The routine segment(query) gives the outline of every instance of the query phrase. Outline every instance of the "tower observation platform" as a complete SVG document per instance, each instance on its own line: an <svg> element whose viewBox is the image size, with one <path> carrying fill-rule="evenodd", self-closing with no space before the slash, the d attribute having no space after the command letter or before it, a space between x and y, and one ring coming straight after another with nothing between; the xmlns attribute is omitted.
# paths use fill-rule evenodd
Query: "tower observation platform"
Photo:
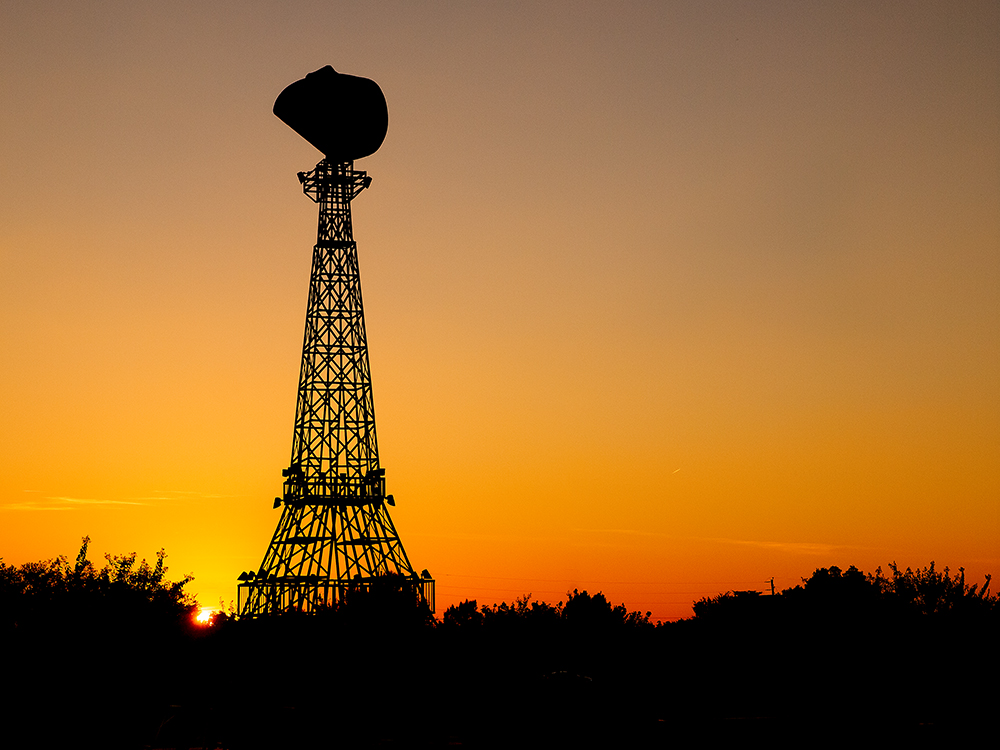
<svg viewBox="0 0 1000 750"><path fill-rule="evenodd" d="M353 160L371 154L382 144L387 128L387 111L381 89L371 80L341 75L328 66L287 87L275 102L274 113L327 155L312 171L297 173L304 193L319 205L317 239L313 251L290 465L282 471L284 492L273 501L282 514L259 569L239 575L238 610L242 618L291 611L315 612L341 602L351 590L368 589L379 579L392 574L434 611L434 581L426 569L418 576L410 563L388 511L396 502L386 491L385 470L380 463L357 249L353 236L350 202L372 183L366 172L353 169Z"/></svg>

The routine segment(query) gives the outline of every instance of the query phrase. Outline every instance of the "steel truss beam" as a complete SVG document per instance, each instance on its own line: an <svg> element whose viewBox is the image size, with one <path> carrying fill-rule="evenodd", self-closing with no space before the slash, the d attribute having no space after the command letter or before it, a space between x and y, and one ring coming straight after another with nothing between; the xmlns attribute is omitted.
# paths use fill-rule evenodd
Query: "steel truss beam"
<svg viewBox="0 0 1000 750"><path fill-rule="evenodd" d="M410 564L386 507L395 503L391 495L385 495L385 471L380 467L369 361L357 253L352 230L350 202L372 182L365 172L353 170L353 162L334 163L323 159L312 172L298 174L304 193L319 205L318 237L313 253L290 466L284 470L283 496L275 499L274 507L283 509L274 534L258 572L241 576L237 606L242 617L294 610L314 611L342 600L350 588L368 588L375 577L395 572L412 581L416 595L434 608L434 583L426 571L419 577Z"/></svg>

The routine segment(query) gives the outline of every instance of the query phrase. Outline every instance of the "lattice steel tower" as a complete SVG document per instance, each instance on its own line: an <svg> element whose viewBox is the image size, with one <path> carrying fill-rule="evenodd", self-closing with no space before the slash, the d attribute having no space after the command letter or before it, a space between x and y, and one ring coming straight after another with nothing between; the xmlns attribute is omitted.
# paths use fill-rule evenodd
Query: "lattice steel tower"
<svg viewBox="0 0 1000 750"><path fill-rule="evenodd" d="M409 562L388 511L394 497L385 494L385 471L380 465L357 251L352 229L350 202L372 182L365 172L353 170L353 159L373 153L383 141L388 123L384 97L374 81L338 74L329 66L289 86L275 101L274 113L327 155L311 172L297 174L306 195L319 204L318 237L313 253L290 466L284 470L283 496L273 502L283 512L258 572L240 574L238 608L242 617L294 610L312 611L341 600L351 587L367 588L376 577L397 572L434 611L434 582L425 570L419 577Z"/></svg>

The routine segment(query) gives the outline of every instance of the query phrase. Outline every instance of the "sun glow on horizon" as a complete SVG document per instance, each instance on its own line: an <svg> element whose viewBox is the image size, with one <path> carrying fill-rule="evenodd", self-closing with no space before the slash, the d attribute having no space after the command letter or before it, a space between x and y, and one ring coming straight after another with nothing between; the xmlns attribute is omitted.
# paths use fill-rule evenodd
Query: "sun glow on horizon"
<svg viewBox="0 0 1000 750"><path fill-rule="evenodd" d="M194 619L197 624L207 626L212 624L214 614L214 610L210 608L202 607Z"/></svg>

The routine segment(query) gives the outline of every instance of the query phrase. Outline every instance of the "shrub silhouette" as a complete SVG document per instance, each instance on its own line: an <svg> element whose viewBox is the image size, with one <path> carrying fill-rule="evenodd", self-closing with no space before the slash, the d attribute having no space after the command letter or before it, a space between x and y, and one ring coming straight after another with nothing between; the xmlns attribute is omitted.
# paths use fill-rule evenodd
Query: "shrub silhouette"
<svg viewBox="0 0 1000 750"><path fill-rule="evenodd" d="M15 567L0 562L0 629L25 633L37 628L72 626L91 629L92 624L101 627L124 622L145 626L179 625L191 615L196 605L193 599L183 589L194 578L189 575L176 582L166 580L165 552L161 549L157 554L155 565L150 566L145 559L136 567L136 554L105 556L106 564L98 570L87 557L90 538L85 536L74 564L70 565L65 556Z"/></svg>
<svg viewBox="0 0 1000 750"><path fill-rule="evenodd" d="M136 563L136 554L109 556L99 570L87 557L90 538L84 537L78 556L72 565L65 557L17 566L0 563L0 633L4 638L4 683L0 692L0 719L14 738L22 728L33 745L95 744L106 747L125 746L143 733L148 710L164 701L171 685L181 674L178 666L186 636L193 631L194 600L183 591L191 576L172 583L166 579L165 552L159 551L155 564Z"/></svg>
<svg viewBox="0 0 1000 750"><path fill-rule="evenodd" d="M877 589L883 599L909 611L927 615L966 614L991 612L997 610L998 596L989 594L991 576L987 574L981 590L976 584L970 585L965 584L965 572L963 567L953 578L947 566L941 573L936 570L933 560L927 568L901 571L895 563L889 565L892 575L891 579L884 576L880 567L868 580Z"/></svg>
<svg viewBox="0 0 1000 750"><path fill-rule="evenodd" d="M986 615L997 612L998 596L989 594L990 575L982 586L965 584L964 568L952 577L949 568L937 572L932 561L928 567L901 571L895 563L890 564L891 577L885 575L879 567L874 574L866 575L853 565L843 572L839 567L819 568L801 584L783 591L775 597L763 596L757 591L732 591L712 597L703 598L693 605L695 620L732 622L763 617L769 618L811 615L820 618L841 621L845 619L928 616L932 617Z"/></svg>
<svg viewBox="0 0 1000 750"><path fill-rule="evenodd" d="M458 604L448 607L443 614L441 623L442 627L447 629L462 628L470 629L480 627L484 619L484 615L478 611L476 600L466 600Z"/></svg>

